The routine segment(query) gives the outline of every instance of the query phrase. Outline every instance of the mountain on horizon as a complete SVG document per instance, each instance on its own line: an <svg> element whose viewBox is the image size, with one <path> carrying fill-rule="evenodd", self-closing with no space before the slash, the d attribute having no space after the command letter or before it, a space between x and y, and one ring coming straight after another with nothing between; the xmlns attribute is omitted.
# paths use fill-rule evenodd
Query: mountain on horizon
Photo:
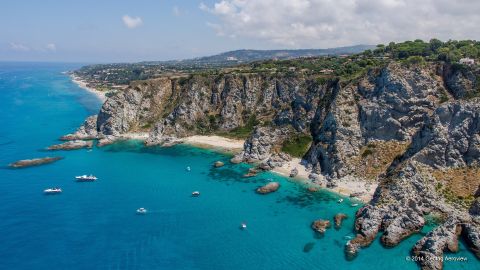
<svg viewBox="0 0 480 270"><path fill-rule="evenodd" d="M366 50L375 48L375 45L356 45L352 46L341 47L322 49L286 49L266 50L244 49L229 51L214 55L180 60L156 61L146 61L140 62L141 64L152 65L157 65L161 64L170 65L193 66L211 66L219 67L230 66L257 61L272 59L282 60L306 57L314 57L332 55L354 54L362 52Z"/></svg>

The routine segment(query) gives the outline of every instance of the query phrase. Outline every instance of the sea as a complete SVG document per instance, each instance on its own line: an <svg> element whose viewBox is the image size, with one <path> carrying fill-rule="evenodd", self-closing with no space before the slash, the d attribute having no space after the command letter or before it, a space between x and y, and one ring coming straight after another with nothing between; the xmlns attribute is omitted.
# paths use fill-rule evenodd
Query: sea
<svg viewBox="0 0 480 270"><path fill-rule="evenodd" d="M74 131L87 116L97 113L102 104L95 96L73 84L65 71L77 69L81 64L52 63L0 62L0 269L229 269L286 269L419 269L409 256L413 244L434 227L432 223L394 248L384 248L377 239L371 246L361 251L354 261L346 261L344 254L344 245L353 235L354 212L362 205L351 206L357 202L325 190L311 193L303 183L271 173L264 173L252 178L242 178L250 165L244 164L234 165L229 163L230 155L214 149L202 149L183 145L167 148L143 146L142 142L133 140L90 150L47 152L44 148L57 143L60 136ZM329 228L324 235L316 235L309 226L318 218L332 221L336 213L344 213L349 216L340 229ZM47 165L11 170L7 165L15 160L62 155L63 160ZM480 263L461 242L459 252L448 256L465 257L468 262L445 262L445 269L479 269ZM271 181L278 181L282 185L277 192L266 195L256 194L254 189ZM93 173L100 179L95 182L81 183L75 181L74 176ZM43 189L60 186L64 193L57 195L43 195ZM141 207L147 208L147 215L138 215L135 210ZM213 168L212 164L219 160L225 162L225 167ZM200 197L191 197L192 191L200 191ZM242 223L247 225L246 229L239 229Z"/></svg>

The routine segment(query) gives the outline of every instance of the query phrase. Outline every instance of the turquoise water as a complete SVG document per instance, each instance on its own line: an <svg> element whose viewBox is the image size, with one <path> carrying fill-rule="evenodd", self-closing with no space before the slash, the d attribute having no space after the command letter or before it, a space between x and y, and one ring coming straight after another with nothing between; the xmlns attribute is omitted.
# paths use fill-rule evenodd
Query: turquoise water
<svg viewBox="0 0 480 270"><path fill-rule="evenodd" d="M344 260L343 246L352 230L354 211L348 198L341 204L337 203L339 196L328 192L309 193L302 185L272 174L265 174L247 179L240 176L248 169L247 165L228 165L214 170L211 165L216 160L228 161L229 156L211 151L184 146L169 148L143 148L140 142L130 141L90 151L84 150L54 153L66 158L54 164L17 170L8 169L4 165L19 159L53 155L41 149L57 142L56 138L75 129L85 117L98 111L100 104L97 99L74 85L61 71L69 70L80 66L69 64L0 63L0 165L0 246L0 269L392 269L417 269L415 263L405 261L411 247L421 236L416 234L394 249L384 249L376 240L369 249L362 250L357 259L351 262ZM337 212L347 213L349 217L340 230L329 229L323 237L315 236L309 226L313 219L332 219ZM461 244L461 252L455 256L467 256L469 263L447 263L445 269L473 269L480 264ZM255 188L269 180L280 181L282 186L278 192L263 196L254 193ZM93 183L76 183L72 176L92 172L101 179ZM58 185L65 191L57 196L44 196L41 190ZM144 216L135 215L135 210L140 207L146 207L150 212ZM189 194L195 190L201 191L201 197L193 198ZM241 222L248 223L248 230L238 229ZM309 252L303 251L306 244L314 246ZM190 172L185 171L186 166L193 168Z"/></svg>

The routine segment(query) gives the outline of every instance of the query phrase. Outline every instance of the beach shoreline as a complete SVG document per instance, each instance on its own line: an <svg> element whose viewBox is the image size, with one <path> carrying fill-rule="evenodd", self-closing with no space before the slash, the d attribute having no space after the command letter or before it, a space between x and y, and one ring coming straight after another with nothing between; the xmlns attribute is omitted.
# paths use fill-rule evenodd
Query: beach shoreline
<svg viewBox="0 0 480 270"><path fill-rule="evenodd" d="M224 150L231 153L235 153L239 152L243 150L244 140L232 139L224 137L213 135L209 136L201 135L190 136L185 138L179 139L182 143L202 148L215 148Z"/></svg>
<svg viewBox="0 0 480 270"><path fill-rule="evenodd" d="M365 181L355 177L345 177L335 181L336 186L332 188L328 188L324 186L325 180L323 175L316 175L316 181L309 178L311 171L303 164L302 159L294 157L290 161L284 162L282 166L273 168L271 172L303 184L314 190L326 190L344 196L349 197L353 194L357 193L354 199L367 204L373 197L377 184L372 182ZM181 138L175 141L175 144L183 144L205 149L215 150L221 153L234 155L243 151L244 140L234 139L213 135L194 135L187 137ZM139 140L145 142L149 136L149 132L129 132L115 137L119 140ZM290 178L290 174L293 169L297 169L298 172L296 176ZM114 140L106 144L114 143Z"/></svg>
<svg viewBox="0 0 480 270"><path fill-rule="evenodd" d="M88 87L86 82L84 81L79 77L74 75L70 75L70 77L73 83L77 84L79 87L93 94L103 103L106 101L107 97L105 92L97 90L97 89L90 87Z"/></svg>
<svg viewBox="0 0 480 270"><path fill-rule="evenodd" d="M354 193L364 192L364 194L355 198L356 199L364 203L368 203L372 198L377 185L377 184L364 181L352 177L339 179L337 182L337 186L333 188L325 188L316 183L309 178L311 171L302 164L302 159L298 158L292 158L292 160L284 163L283 166L276 167L270 171L277 174L305 184L316 189L324 189L347 197ZM201 135L195 135L180 139L180 143L186 144L197 147L209 149L220 149L223 151L230 153L240 153L243 149L244 140L232 139L214 135L209 136ZM290 173L295 167L298 171L298 174L294 177L290 177Z"/></svg>

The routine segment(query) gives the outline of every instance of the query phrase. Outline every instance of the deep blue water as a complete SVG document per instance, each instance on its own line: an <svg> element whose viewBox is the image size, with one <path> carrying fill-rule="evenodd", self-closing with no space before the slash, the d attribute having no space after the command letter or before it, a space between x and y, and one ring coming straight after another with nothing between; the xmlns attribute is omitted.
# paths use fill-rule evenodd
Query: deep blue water
<svg viewBox="0 0 480 270"><path fill-rule="evenodd" d="M272 174L263 174L255 178L241 178L248 165L229 165L213 170L211 164L217 160L228 161L229 156L211 151L183 146L168 148L143 148L140 142L130 141L98 149L50 153L41 150L57 141L58 136L74 131L86 116L96 113L101 105L97 99L76 86L61 72L80 67L72 64L0 63L0 221L0 269L265 269L417 269L415 264L405 260L411 247L422 235L415 235L392 249L384 249L377 240L351 263L344 259L343 248L347 235L352 235L354 210L348 198L341 204L337 203L339 196L328 192L308 193L304 186ZM337 212L347 213L349 217L340 230L329 229L323 237L315 237L309 226L313 219L332 219ZM66 159L50 165L14 170L6 168L6 164L21 159L47 156L60 155ZM478 261L461 244L461 252L455 256L466 256L469 263L447 263L445 269L473 269L479 266ZM282 183L279 192L263 196L254 193L254 189L271 178ZM93 183L76 183L72 177L85 173L93 173L101 179ZM41 190L58 185L65 191L57 196L44 196ZM144 216L135 215L135 210L140 207L146 207L150 212ZM193 198L189 194L195 190L201 191L201 197ZM313 242L313 249L304 253L304 245ZM241 222L248 223L248 230L238 229ZM187 173L185 166L189 166L193 169Z"/></svg>

